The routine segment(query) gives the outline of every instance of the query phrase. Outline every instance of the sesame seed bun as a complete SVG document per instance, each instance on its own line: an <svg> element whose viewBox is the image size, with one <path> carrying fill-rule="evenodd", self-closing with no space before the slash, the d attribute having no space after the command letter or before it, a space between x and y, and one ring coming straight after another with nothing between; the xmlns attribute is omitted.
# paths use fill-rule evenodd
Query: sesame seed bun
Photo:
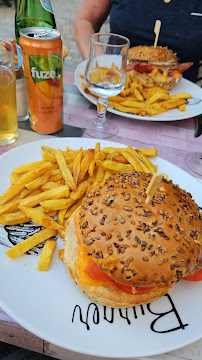
<svg viewBox="0 0 202 360"><path fill-rule="evenodd" d="M177 56L173 53L174 52L166 47L156 46L158 47L148 46L143 45L141 46L136 46L129 49L128 54L128 59L131 60L136 60L140 61L147 62L158 65L174 65L178 63L178 61Z"/></svg>
<svg viewBox="0 0 202 360"><path fill-rule="evenodd" d="M190 275L198 265L202 256L202 220L199 209L189 193L175 185L170 181L162 179L150 204L145 204L146 190L152 176L151 174L133 172L129 173L120 173L106 180L95 188L86 196L80 209L72 218L66 232L64 259L68 272L80 290L92 299L106 305L117 307L128 307L153 301L164 295L174 284L184 277ZM90 285L81 280L81 270L78 265L81 247L86 254L86 258L92 259L113 281L97 285L95 280ZM118 288L115 283L131 286L134 290L143 287L154 287L150 292L143 294L128 294Z"/></svg>

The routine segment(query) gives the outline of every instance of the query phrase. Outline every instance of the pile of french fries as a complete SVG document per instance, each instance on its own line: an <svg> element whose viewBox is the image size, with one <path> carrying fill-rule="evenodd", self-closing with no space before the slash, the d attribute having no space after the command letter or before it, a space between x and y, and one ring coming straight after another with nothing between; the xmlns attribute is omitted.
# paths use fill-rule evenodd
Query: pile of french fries
<svg viewBox="0 0 202 360"><path fill-rule="evenodd" d="M156 86L149 88L143 86L135 75L134 69L130 71L128 71L126 84L124 90L118 95L108 98L109 104L110 107L122 112L141 115L142 116L148 115L153 116L160 114L169 110L177 108L181 111L185 111L186 107L186 100L192 98L192 95L186 93L182 93L174 95L170 95L168 90L165 90L158 86ZM84 92L93 96L96 97L95 95L88 90L84 82L82 82L82 86L84 90ZM80 74L81 78L85 78L83 74ZM94 81L96 84L96 79ZM99 76L100 78L100 71Z"/></svg>
<svg viewBox="0 0 202 360"><path fill-rule="evenodd" d="M37 270L42 271L46 271L49 269L56 244L55 236L58 235L63 239L65 235L65 227L73 212L81 205L83 198L91 187L113 175L121 171L126 172L134 170L153 174L157 172L157 167L150 161L148 157L154 157L158 154L156 149L135 149L129 146L124 148L117 148L109 147L100 149L100 143L97 143L94 149L83 150L82 146L79 150L72 150L67 146L65 151L46 146L42 146L42 160L29 163L14 168L10 176L11 185L0 197L0 224L5 225L16 225L31 221L43 227L41 231L7 250L6 253L10 258L14 259L41 243L45 242L38 264ZM63 249L59 249L58 254L62 260L63 253Z"/></svg>

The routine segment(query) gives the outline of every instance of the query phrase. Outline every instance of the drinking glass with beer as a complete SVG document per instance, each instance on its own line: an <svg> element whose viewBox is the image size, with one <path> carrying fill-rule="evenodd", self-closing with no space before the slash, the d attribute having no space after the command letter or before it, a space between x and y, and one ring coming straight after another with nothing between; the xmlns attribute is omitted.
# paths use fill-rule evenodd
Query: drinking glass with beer
<svg viewBox="0 0 202 360"><path fill-rule="evenodd" d="M16 92L15 71L14 54L14 50L13 45L9 42L0 39L0 146L10 144L14 142L18 136L18 124L17 120L16 99Z"/></svg>

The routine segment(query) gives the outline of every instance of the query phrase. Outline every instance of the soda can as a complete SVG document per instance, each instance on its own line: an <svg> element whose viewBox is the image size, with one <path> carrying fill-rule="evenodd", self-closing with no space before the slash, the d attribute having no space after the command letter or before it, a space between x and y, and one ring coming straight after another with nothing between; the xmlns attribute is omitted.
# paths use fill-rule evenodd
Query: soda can
<svg viewBox="0 0 202 360"><path fill-rule="evenodd" d="M30 124L31 127L34 131L45 134L49 134L54 133L62 129L63 125L63 74L62 51L62 44L61 35L57 30L43 27L32 27L28 28L25 28L20 31L20 45L22 57L24 78L25 82L26 93Z"/></svg>

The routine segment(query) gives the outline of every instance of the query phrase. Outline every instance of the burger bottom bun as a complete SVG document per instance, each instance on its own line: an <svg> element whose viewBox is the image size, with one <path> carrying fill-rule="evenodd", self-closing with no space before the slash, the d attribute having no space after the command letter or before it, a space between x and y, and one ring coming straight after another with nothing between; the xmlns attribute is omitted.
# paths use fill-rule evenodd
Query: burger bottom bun
<svg viewBox="0 0 202 360"><path fill-rule="evenodd" d="M72 216L67 229L65 238L64 243L64 261L66 268L77 287L86 295L92 300L104 305L117 308L126 308L131 307L142 304L149 303L161 297L165 294L172 288L173 284L167 285L160 285L155 287L155 289L145 294L134 295L126 293L117 288L112 282L110 285L102 286L89 286L80 284L79 279L79 275L76 263L78 256L79 243L76 234L76 228L74 220L74 216Z"/></svg>
<svg viewBox="0 0 202 360"><path fill-rule="evenodd" d="M135 70L131 70L133 71L131 72L132 76L131 76L133 81L136 81L143 86L147 88L152 88L150 87L158 86L166 90L171 90L175 84L176 83L175 79L172 78L172 79L164 83L160 83L154 80L153 78L146 75Z"/></svg>

